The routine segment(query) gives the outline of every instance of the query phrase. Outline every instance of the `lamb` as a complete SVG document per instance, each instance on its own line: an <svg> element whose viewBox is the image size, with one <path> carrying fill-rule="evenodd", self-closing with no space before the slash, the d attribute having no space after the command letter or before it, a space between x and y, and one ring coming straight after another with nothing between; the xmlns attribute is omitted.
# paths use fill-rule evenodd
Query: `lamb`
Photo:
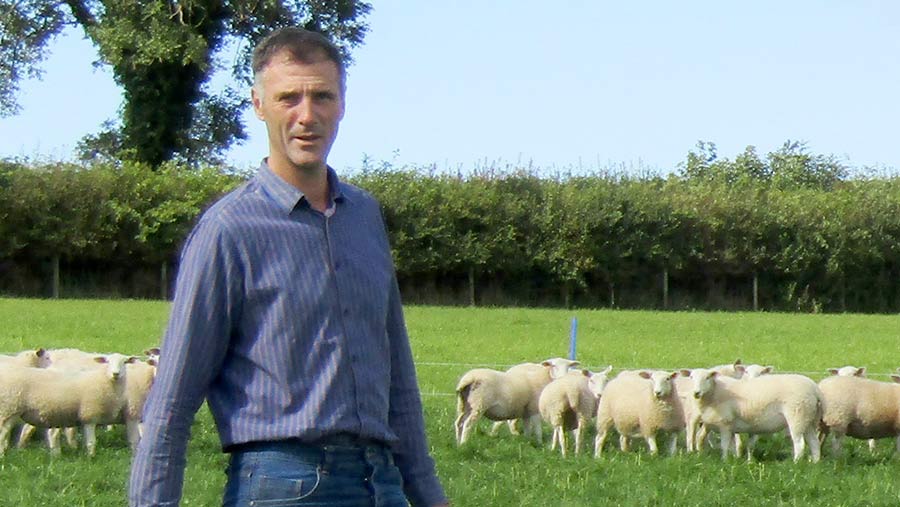
<svg viewBox="0 0 900 507"><path fill-rule="evenodd" d="M146 361L136 361L126 366L127 371L124 396L125 404L121 416L117 422L124 422L126 426L126 432L129 443L133 451L136 450L142 434L142 413L151 386L157 371L157 361L152 357Z"/></svg>
<svg viewBox="0 0 900 507"><path fill-rule="evenodd" d="M823 414L823 396L815 382L805 376L792 374L764 375L756 378L729 381L714 371L706 369L695 369L690 373L694 383L694 396L698 403L702 423L719 429L723 459L727 457L730 451L733 433L772 433L787 428L793 441L794 461L798 461L808 445L812 462L818 462L821 456L819 442L816 436L817 425Z"/></svg>
<svg viewBox="0 0 900 507"><path fill-rule="evenodd" d="M636 374L621 374L607 384L600 398L597 412L595 446L595 458L600 456L609 429L614 426L619 434L621 451L628 451L628 439L632 437L643 437L647 443L651 454L658 454L657 434L661 432L670 433L669 452L673 455L675 451L677 435L686 425L681 401L672 382L679 374L661 371L641 371Z"/></svg>
<svg viewBox="0 0 900 507"><path fill-rule="evenodd" d="M486 368L473 369L463 375L457 385L456 390L458 399L455 426L457 445L463 445L468 439L474 426L482 416L494 421L502 421L522 419L526 437L530 432L540 444L542 439L538 401L539 392L553 379L563 375L571 367L577 366L579 362L558 358L547 360L540 364L528 363L517 365L504 372Z"/></svg>
<svg viewBox="0 0 900 507"><path fill-rule="evenodd" d="M863 439L874 439L892 437L897 437L896 449L900 452L900 386L887 382L877 381L858 376L835 375L827 377L819 382L819 387L825 397L825 411L822 418L823 434L833 434L832 451L836 456L842 452L842 438L846 436ZM900 375L891 375L893 382L900 383Z"/></svg>
<svg viewBox="0 0 900 507"><path fill-rule="evenodd" d="M588 370L570 371L563 376L554 380L544 388L539 397L539 410L542 417L553 429L551 440L551 450L555 450L556 445L559 444L562 456L565 457L567 452L565 432L575 430L575 454L580 453L583 433L596 412L598 393L602 393L612 367L609 366L601 372L593 373Z"/></svg>
<svg viewBox="0 0 900 507"><path fill-rule="evenodd" d="M701 444L707 440L708 429L699 422L699 410L696 406L696 400L693 399L692 388L690 379L682 376L676 379L676 388L680 388L679 393L685 406L687 428L695 428L696 434L694 449L688 445L688 449L699 451ZM740 360L737 360L731 369L723 366L713 368L721 375L724 370L726 376L721 378L737 378L741 380L745 380L773 373L775 370L774 366L763 366L758 364L742 365ZM736 454L742 454L742 437L737 433L733 436ZM752 459L752 449L760 437L757 435L751 435L748 445L748 459ZM681 374L689 376L690 372L683 372ZM689 401L685 402L686 396ZM687 422L689 416L691 421Z"/></svg>
<svg viewBox="0 0 900 507"><path fill-rule="evenodd" d="M866 377L866 367L857 367L849 365L839 368L831 368L827 370L831 375L842 376L847 376Z"/></svg>
<svg viewBox="0 0 900 507"><path fill-rule="evenodd" d="M0 455L5 454L12 426L18 419L35 426L54 428L82 425L84 429L85 447L88 455L94 455L96 444L95 425L114 423L121 414L125 404L126 369L124 365L135 361L135 357L127 357L120 354L111 354L107 356L98 356L95 361L105 363L107 367L103 370L88 370L80 372L72 372L49 368L10 367L0 371ZM51 441L51 452L58 453L58 441Z"/></svg>
<svg viewBox="0 0 900 507"><path fill-rule="evenodd" d="M22 351L14 355L0 355L0 366L7 366L42 367L47 363L46 354L46 350L42 348L39 348L35 350L28 350Z"/></svg>

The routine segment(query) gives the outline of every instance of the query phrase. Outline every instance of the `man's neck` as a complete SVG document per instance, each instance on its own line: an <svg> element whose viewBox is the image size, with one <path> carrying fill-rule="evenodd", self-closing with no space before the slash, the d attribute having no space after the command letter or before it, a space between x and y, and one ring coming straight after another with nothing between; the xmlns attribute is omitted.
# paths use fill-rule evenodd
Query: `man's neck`
<svg viewBox="0 0 900 507"><path fill-rule="evenodd" d="M323 212L327 209L328 205L329 189L327 173L327 166L323 166L316 168L302 168L289 165L282 167L275 167L270 165L273 171L277 175L289 184L293 186L302 192L313 209Z"/></svg>

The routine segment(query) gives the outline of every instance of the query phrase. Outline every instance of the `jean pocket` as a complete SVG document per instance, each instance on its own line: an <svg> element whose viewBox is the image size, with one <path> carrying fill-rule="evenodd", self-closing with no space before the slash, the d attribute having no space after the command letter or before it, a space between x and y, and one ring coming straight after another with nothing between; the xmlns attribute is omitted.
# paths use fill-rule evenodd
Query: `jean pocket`
<svg viewBox="0 0 900 507"><path fill-rule="evenodd" d="M289 507L303 505L301 502L315 493L321 480L321 470L316 468L299 470L286 476L274 476L259 474L254 479L248 504L251 507Z"/></svg>

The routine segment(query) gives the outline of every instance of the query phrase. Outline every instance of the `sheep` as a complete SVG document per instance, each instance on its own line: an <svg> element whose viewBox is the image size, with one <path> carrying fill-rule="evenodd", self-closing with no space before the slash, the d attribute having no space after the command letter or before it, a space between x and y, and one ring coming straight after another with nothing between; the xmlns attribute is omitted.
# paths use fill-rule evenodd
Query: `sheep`
<svg viewBox="0 0 900 507"><path fill-rule="evenodd" d="M559 444L562 456L566 457L567 449L565 432L575 430L575 454L579 454L584 431L596 412L598 393L602 393L612 367L610 366L600 372L594 373L588 370L572 371L554 380L544 388L539 397L539 409L541 416L553 429L551 440L551 452Z"/></svg>
<svg viewBox="0 0 900 507"><path fill-rule="evenodd" d="M9 366L42 367L47 363L46 354L46 350L42 348L39 348L35 350L28 350L22 351L14 355L0 355L0 366L4 367Z"/></svg>
<svg viewBox="0 0 900 507"><path fill-rule="evenodd" d="M106 369L74 372L50 368L11 367L0 371L0 456L6 452L10 428L19 419L31 425L52 428L82 425L84 430L85 446L88 455L94 456L96 444L95 425L112 423L120 416L125 405L126 365L137 359L113 353L107 356L98 356L95 360L106 364ZM58 441L50 441L51 453L58 453Z"/></svg>
<svg viewBox="0 0 900 507"><path fill-rule="evenodd" d="M717 372L706 369L696 369L691 372L691 377L694 381L694 396L697 400L702 423L719 429L723 459L728 457L733 433L772 433L787 428L792 439L794 450L794 461L798 461L808 445L812 462L818 462L821 456L819 442L816 436L817 425L823 414L823 396L815 382L805 376L793 374L766 375L745 380L729 380L721 377Z"/></svg>
<svg viewBox="0 0 900 507"><path fill-rule="evenodd" d="M831 368L827 370L831 375L842 376L847 376L866 377L866 367L857 367L849 365L839 368Z"/></svg>
<svg viewBox="0 0 900 507"><path fill-rule="evenodd" d="M825 399L825 411L822 418L823 434L832 433L832 450L834 455L840 455L842 450L842 441L844 436L865 439L896 437L896 448L900 452L900 386L857 376L834 375L823 379L818 383ZM893 382L900 382L900 375L891 375Z"/></svg>
<svg viewBox="0 0 900 507"><path fill-rule="evenodd" d="M720 375L737 379L743 377L745 370L745 368L740 357L731 364L724 364L710 367L709 369L715 371Z"/></svg>
<svg viewBox="0 0 900 507"><path fill-rule="evenodd" d="M118 422L125 422L127 438L133 451L136 450L142 434L142 413L151 386L157 371L157 360L152 357L146 361L136 361L126 366L127 371L125 386L125 405Z"/></svg>
<svg viewBox="0 0 900 507"><path fill-rule="evenodd" d="M461 378L456 387L457 397L457 417L455 423L456 440L459 446L467 441L474 426L482 416L494 421L502 421L522 419L526 437L530 433L534 435L538 443L542 443L538 397L541 390L553 379L563 374L571 367L577 366L579 362L558 358L547 360L540 364L527 363L515 366L504 372L486 368L479 368L468 371Z"/></svg>
<svg viewBox="0 0 900 507"><path fill-rule="evenodd" d="M647 443L651 454L658 454L657 434L661 432L670 433L669 451L671 455L675 452L677 435L685 426L685 421L682 404L672 382L679 374L661 371L641 371L634 374L630 373L618 375L607 384L600 398L597 411L595 444L594 455L599 458L609 429L614 426L619 434L621 451L628 451L628 438L642 436Z"/></svg>

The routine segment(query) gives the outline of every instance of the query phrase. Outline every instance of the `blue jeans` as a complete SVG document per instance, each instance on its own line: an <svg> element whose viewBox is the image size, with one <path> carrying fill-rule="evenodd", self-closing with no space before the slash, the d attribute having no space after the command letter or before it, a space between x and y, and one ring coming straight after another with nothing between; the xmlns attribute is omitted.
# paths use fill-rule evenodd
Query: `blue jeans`
<svg viewBox="0 0 900 507"><path fill-rule="evenodd" d="M227 473L227 481L222 507L293 507L297 506L372 507L408 507L399 470L394 463L390 449L381 445L349 446L304 444L296 441L259 443L232 453Z"/></svg>

